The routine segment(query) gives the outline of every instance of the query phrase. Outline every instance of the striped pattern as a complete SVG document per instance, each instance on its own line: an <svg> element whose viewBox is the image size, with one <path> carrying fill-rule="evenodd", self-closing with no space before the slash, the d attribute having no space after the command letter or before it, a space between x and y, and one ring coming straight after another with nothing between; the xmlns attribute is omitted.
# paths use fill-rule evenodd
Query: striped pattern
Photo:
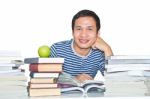
<svg viewBox="0 0 150 99"><path fill-rule="evenodd" d="M95 77L96 74L99 69L103 75L104 74L105 58L104 53L101 51L96 49L92 49L90 54L86 57L84 57L84 58L80 56L75 54L71 46L73 42L72 38L71 40L59 42L52 45L51 48L51 56L49 57L60 57L65 58L65 61L63 65L63 71L72 75L73 76L75 76L79 74L84 73L88 74L93 77Z"/></svg>

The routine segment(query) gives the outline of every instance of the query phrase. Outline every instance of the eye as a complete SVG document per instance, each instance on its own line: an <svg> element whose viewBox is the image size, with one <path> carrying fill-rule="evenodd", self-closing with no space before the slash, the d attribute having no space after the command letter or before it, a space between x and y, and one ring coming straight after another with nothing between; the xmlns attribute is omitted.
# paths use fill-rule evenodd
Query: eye
<svg viewBox="0 0 150 99"><path fill-rule="evenodd" d="M81 28L79 27L77 27L76 30L81 30Z"/></svg>
<svg viewBox="0 0 150 99"><path fill-rule="evenodd" d="M94 29L90 28L88 28L89 31L90 29L90 31Z"/></svg>

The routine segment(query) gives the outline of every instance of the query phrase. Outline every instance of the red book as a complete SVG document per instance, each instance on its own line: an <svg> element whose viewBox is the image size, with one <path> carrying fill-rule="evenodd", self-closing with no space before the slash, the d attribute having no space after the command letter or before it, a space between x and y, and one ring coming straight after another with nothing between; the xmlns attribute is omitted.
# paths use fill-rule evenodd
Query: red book
<svg viewBox="0 0 150 99"><path fill-rule="evenodd" d="M32 72L62 72L62 64L57 63L59 64L47 63L36 63L34 64L35 63L29 65L29 70Z"/></svg>
<svg viewBox="0 0 150 99"><path fill-rule="evenodd" d="M30 83L37 83L35 84L44 83L56 83L57 82L57 78L31 78Z"/></svg>

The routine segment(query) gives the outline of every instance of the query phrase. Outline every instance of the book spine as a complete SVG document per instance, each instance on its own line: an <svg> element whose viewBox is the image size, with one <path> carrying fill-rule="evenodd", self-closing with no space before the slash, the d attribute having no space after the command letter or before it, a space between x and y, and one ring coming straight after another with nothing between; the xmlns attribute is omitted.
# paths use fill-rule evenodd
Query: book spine
<svg viewBox="0 0 150 99"><path fill-rule="evenodd" d="M29 70L32 72L61 72L62 70L62 64L53 64L41 63L38 63L34 64L30 64L29 66Z"/></svg>
<svg viewBox="0 0 150 99"><path fill-rule="evenodd" d="M29 67L29 71L36 72L38 72L38 64L30 64Z"/></svg>

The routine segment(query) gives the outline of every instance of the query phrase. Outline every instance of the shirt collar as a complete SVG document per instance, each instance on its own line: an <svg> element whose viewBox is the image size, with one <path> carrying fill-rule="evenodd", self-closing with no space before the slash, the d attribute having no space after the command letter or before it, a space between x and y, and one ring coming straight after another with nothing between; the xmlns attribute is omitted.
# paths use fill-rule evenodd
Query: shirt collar
<svg viewBox="0 0 150 99"><path fill-rule="evenodd" d="M80 57L85 59L91 54L92 50L91 48L89 52L86 56L83 56L77 53L74 48L73 46L74 40L72 40L71 44L71 48L74 54Z"/></svg>

